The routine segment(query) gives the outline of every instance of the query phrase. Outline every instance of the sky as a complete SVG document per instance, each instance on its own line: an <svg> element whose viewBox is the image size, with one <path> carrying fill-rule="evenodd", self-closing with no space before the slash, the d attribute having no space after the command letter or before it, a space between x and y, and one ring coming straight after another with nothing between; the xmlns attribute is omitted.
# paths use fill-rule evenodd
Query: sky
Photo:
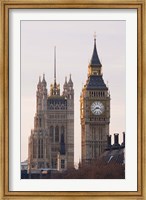
<svg viewBox="0 0 146 200"><path fill-rule="evenodd" d="M75 137L75 163L77 163L81 157L81 137L80 114L80 96L83 84L85 84L87 79L88 65L92 55L94 43L94 34L96 31L96 42L98 54L102 65L103 79L109 88L111 96L111 107L110 130L110 134L119 133L120 137L120 142L122 142L122 132L125 131L125 122L126 118L125 114L126 104L126 31L126 21L21 21L21 161L27 160L28 154L28 138L30 135L31 131L34 127L34 117L36 110L36 96L37 84L40 76L44 74L47 82L47 88L49 93L51 83L53 83L54 57L54 46L56 46L56 51L57 83L60 83L61 92L62 94L65 77L66 75L69 80L69 74L71 74L74 85L75 99L74 98L75 110L74 109L75 115L74 119L75 127L74 131Z"/></svg>

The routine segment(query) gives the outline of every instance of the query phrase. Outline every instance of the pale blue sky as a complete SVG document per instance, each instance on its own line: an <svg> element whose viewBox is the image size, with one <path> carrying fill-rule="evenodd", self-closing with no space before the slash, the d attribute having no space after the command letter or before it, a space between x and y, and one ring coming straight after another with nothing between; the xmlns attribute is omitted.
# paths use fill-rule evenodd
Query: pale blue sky
<svg viewBox="0 0 146 200"><path fill-rule="evenodd" d="M33 129L33 122L36 109L36 90L39 76L45 74L48 91L50 85L53 81L54 51L54 45L57 49L57 81L61 86L61 93L65 76L69 77L70 72L72 75L72 79L74 83L75 97L75 162L79 161L81 149L81 136L79 100L83 82L85 84L87 77L88 64L92 55L94 42L93 37L94 32L96 32L97 37L96 41L98 54L102 64L104 82L108 83L111 95L111 113L110 134L116 133L120 133L121 136L123 131L125 131L125 122L126 90L126 43L126 21L21 21L21 159L22 161L26 159L28 155L28 139L31 129Z"/></svg>

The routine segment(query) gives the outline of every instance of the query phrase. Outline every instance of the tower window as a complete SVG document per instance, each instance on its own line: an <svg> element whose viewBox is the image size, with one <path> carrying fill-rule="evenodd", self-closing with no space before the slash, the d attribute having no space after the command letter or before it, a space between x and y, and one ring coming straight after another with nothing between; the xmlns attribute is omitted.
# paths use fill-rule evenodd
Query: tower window
<svg viewBox="0 0 146 200"><path fill-rule="evenodd" d="M92 128L92 140L95 140L96 138L96 134L95 136L96 132L95 134L95 128Z"/></svg>
<svg viewBox="0 0 146 200"><path fill-rule="evenodd" d="M61 160L61 169L64 169L65 167L65 160Z"/></svg>
<svg viewBox="0 0 146 200"><path fill-rule="evenodd" d="M43 139L41 137L38 141L38 158L43 158Z"/></svg>
<svg viewBox="0 0 146 200"><path fill-rule="evenodd" d="M40 117L39 119L39 127L43 126L42 125L42 122Z"/></svg>
<svg viewBox="0 0 146 200"><path fill-rule="evenodd" d="M64 142L64 126L62 126L61 129L61 142L65 143Z"/></svg>
<svg viewBox="0 0 146 200"><path fill-rule="evenodd" d="M52 161L52 168L56 168L57 166L57 159L53 158Z"/></svg>
<svg viewBox="0 0 146 200"><path fill-rule="evenodd" d="M37 146L36 141L37 143L36 139L33 139L33 158L36 158L37 151L36 150Z"/></svg>
<svg viewBox="0 0 146 200"><path fill-rule="evenodd" d="M54 129L54 127L52 125L50 128L50 137L52 143L53 141Z"/></svg>
<svg viewBox="0 0 146 200"><path fill-rule="evenodd" d="M55 142L59 142L59 128L60 127L56 126L55 131Z"/></svg>

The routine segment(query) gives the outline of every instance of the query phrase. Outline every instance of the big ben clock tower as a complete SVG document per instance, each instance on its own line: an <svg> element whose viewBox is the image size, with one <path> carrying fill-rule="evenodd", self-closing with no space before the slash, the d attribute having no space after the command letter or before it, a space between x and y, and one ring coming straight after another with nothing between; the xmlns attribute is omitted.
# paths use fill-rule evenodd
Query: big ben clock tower
<svg viewBox="0 0 146 200"><path fill-rule="evenodd" d="M109 135L110 112L110 95L108 89L108 88L104 82L103 78L102 69L102 65L98 56L96 45L96 37L94 37L94 47L92 57L88 67L88 78L82 90L82 93L80 99L80 111L81 125L82 147L82 163L89 163L93 160L97 159L104 150L106 145L107 135Z"/></svg>

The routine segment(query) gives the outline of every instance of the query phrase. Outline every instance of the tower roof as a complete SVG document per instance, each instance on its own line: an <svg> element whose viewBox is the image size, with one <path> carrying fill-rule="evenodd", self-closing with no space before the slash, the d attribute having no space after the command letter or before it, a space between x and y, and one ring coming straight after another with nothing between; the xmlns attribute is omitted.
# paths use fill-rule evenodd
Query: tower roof
<svg viewBox="0 0 146 200"><path fill-rule="evenodd" d="M101 67L102 66L100 60L98 56L96 45L96 37L94 37L94 47L92 57L90 63L91 66L97 67Z"/></svg>
<svg viewBox="0 0 146 200"><path fill-rule="evenodd" d="M102 75L98 76L91 75L88 79L86 85L87 83L87 89L103 89L107 90L108 89L105 83L104 82L103 77L102 79Z"/></svg>

